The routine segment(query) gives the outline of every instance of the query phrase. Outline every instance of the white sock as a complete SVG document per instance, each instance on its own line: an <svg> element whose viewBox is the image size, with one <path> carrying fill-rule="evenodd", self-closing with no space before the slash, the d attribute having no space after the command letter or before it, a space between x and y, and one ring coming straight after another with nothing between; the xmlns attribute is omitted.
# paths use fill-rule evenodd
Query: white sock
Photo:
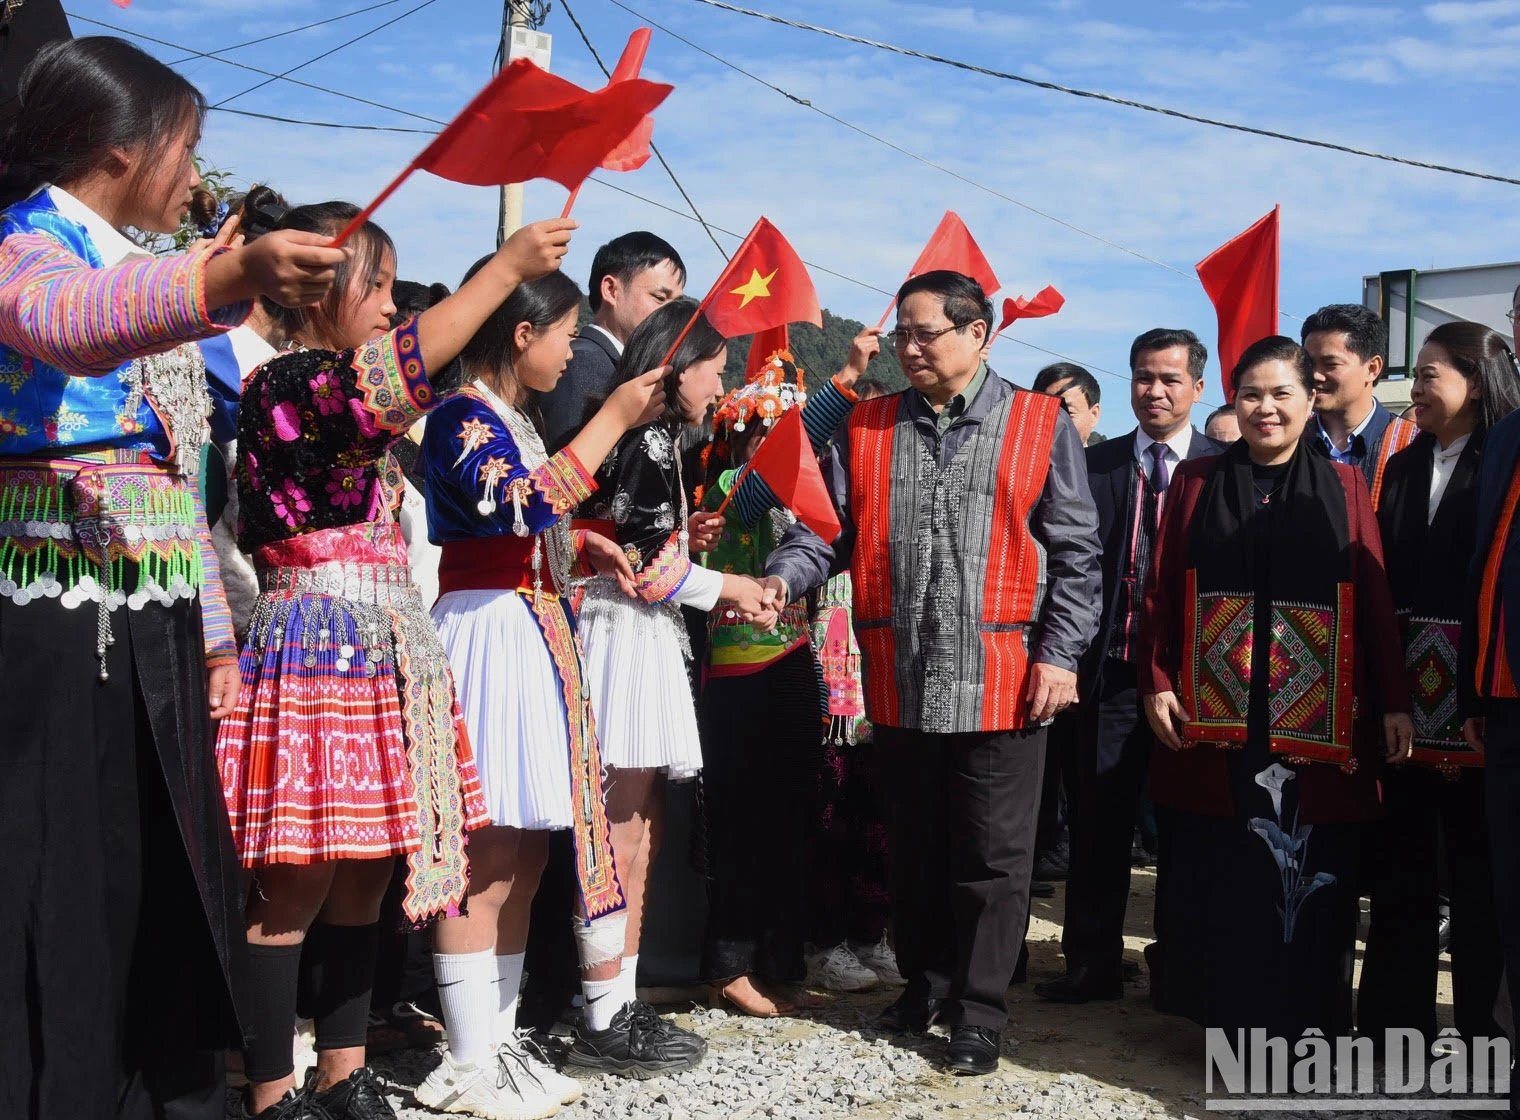
<svg viewBox="0 0 1520 1120"><path fill-rule="evenodd" d="M584 999L584 1019L587 1029L593 1031L604 1031L610 1027L613 1018L622 1005L619 1001L619 992L621 976L602 981L582 979L582 988Z"/></svg>
<svg viewBox="0 0 1520 1120"><path fill-rule="evenodd" d="M497 1010L495 1022L495 1040L498 1044L512 1039L516 1026L518 1004L524 966L525 953L494 955L495 969L495 995Z"/></svg>
<svg viewBox="0 0 1520 1120"><path fill-rule="evenodd" d="M459 954L434 954L434 965L443 1017L449 1039L449 1049L456 1064L478 1064L489 1060L495 1049L497 967L494 951L485 950L477 953Z"/></svg>
<svg viewBox="0 0 1520 1120"><path fill-rule="evenodd" d="M617 979L618 986L615 992L614 999L618 1007L622 1006L633 1001L637 998L636 991L636 982L638 958L638 954L623 956L621 963L621 970Z"/></svg>

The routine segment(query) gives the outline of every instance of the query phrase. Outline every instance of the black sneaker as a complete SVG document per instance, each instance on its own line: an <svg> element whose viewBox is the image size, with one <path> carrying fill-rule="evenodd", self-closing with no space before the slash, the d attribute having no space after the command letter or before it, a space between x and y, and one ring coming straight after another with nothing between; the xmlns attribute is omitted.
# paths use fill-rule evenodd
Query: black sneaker
<svg viewBox="0 0 1520 1120"><path fill-rule="evenodd" d="M614 1016L609 1029L591 1032L582 1025L576 1028L567 1058L569 1065L641 1080L693 1069L706 1053L707 1045L701 1037L661 1018L652 1006L640 999L624 1004Z"/></svg>
<svg viewBox="0 0 1520 1120"><path fill-rule="evenodd" d="M243 1098L240 1111L244 1120L332 1120L331 1114L315 1099L316 1070L312 1070L308 1074L305 1085L299 1089L291 1089L278 1101L255 1115L249 1111L246 1093Z"/></svg>
<svg viewBox="0 0 1520 1120"><path fill-rule="evenodd" d="M378 1080L369 1066L361 1066L350 1074L348 1078L316 1094L315 1099L333 1120L396 1120L395 1113L386 1099Z"/></svg>

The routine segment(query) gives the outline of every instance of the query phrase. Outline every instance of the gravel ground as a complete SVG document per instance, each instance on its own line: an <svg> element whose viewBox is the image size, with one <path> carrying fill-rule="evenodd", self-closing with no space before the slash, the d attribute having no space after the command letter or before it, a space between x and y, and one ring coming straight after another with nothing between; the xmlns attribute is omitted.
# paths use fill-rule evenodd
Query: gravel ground
<svg viewBox="0 0 1520 1120"><path fill-rule="evenodd" d="M826 1000L823 1006L794 1019L759 1020L686 1005L662 1008L708 1039L710 1051L702 1067L681 1076L638 1082L607 1076L585 1077L583 1099L559 1113L566 1120L763 1120L829 1120L845 1116L879 1120L923 1120L929 1116L981 1120L1058 1117L1073 1120L1146 1120L1164 1117L1201 1119L1219 1114L1205 1110L1203 1035L1192 1023L1153 1012L1147 998L1148 982L1142 975L1119 1002L1064 1007L1037 999L1028 985L1010 989L1011 1022L1003 1038L1000 1070L988 1077L966 1078L941 1072L942 1032L915 1040L881 1035L870 1026L877 1012L895 997L894 989ZM432 1050L404 1049L371 1057L402 1120L436 1120L437 1114L416 1106L410 1092L437 1060ZM1060 973L1059 938L1063 899L1036 900L1031 923L1031 983ZM1136 872L1130 912L1134 918L1126 954L1137 961L1148 934L1154 879L1148 872ZM1355 1120L1409 1116L1442 1117L1447 1113L1402 1110L1335 1114ZM1450 1024L1450 982L1444 967L1441 978L1442 1026ZM1324 1112L1273 1112L1258 1115L1307 1120ZM234 1095L229 1094L229 1117L235 1117Z"/></svg>

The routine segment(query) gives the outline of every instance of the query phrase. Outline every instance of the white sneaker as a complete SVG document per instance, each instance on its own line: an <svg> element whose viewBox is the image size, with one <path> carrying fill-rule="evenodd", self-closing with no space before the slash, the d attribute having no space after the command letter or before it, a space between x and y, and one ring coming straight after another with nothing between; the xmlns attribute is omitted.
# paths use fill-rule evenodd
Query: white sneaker
<svg viewBox="0 0 1520 1120"><path fill-rule="evenodd" d="M874 972L882 983L891 986L904 986L907 982L900 972L894 950L888 944L885 931L878 943L864 946L858 945L851 946L859 963Z"/></svg>
<svg viewBox="0 0 1520 1120"><path fill-rule="evenodd" d="M489 1120L544 1120L559 1111L560 1102L528 1079L515 1061L498 1054L495 1060L480 1064L460 1064L455 1062L451 1053L445 1050L438 1065L416 1089L415 1097L419 1105L440 1112L469 1114Z"/></svg>
<svg viewBox="0 0 1520 1120"><path fill-rule="evenodd" d="M516 1064L523 1072L523 1079L529 1085L534 1085L563 1105L573 1104L581 1097L582 1087L579 1081L558 1071L551 1063L546 1053L532 1037L532 1029L522 1028L516 1031L512 1041L500 1045L498 1052L501 1057Z"/></svg>
<svg viewBox="0 0 1520 1120"><path fill-rule="evenodd" d="M807 960L807 983L811 986L820 986L830 991L853 992L864 991L875 987L879 981L877 974L869 968L865 968L845 941L831 949L811 955Z"/></svg>

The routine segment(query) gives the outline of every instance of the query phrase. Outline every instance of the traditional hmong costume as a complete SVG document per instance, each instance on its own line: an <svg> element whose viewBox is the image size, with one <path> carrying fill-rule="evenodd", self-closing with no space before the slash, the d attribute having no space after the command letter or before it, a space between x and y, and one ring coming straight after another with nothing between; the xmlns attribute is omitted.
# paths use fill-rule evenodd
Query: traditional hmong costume
<svg viewBox="0 0 1520 1120"><path fill-rule="evenodd" d="M602 786L602 759L569 596L578 534L571 534L569 513L594 490L591 478L568 447L550 458L532 422L477 380L450 399L429 418L421 459L427 489L429 537L442 548L439 574L441 596L431 612L453 668L492 824L521 829L572 829L585 916L593 920L623 909L624 901L614 867Z"/></svg>
<svg viewBox="0 0 1520 1120"><path fill-rule="evenodd" d="M799 599L787 604L771 632L760 631L725 604L709 613L708 664L699 709L703 754L703 806L706 818L709 911L702 966L702 979L718 984L746 974L780 982L802 979L808 870L807 852L820 758L821 715L806 603ZM815 453L821 453L848 412L855 395L831 383L808 399L800 369L793 384L785 379L791 356L783 353L721 402L714 416L715 437L722 440L758 424L768 427L787 410L808 400L801 416ZM762 578L767 557L797 520L787 509L772 507L755 514L754 502L742 506L732 503L723 534L706 559L709 568ZM722 473L705 497L705 507L717 510L733 490L738 471Z"/></svg>
<svg viewBox="0 0 1520 1120"><path fill-rule="evenodd" d="M1462 737L1464 715L1458 671L1467 569L1476 550L1477 480L1485 433L1479 430L1440 450L1433 435L1422 435L1388 464L1383 500L1378 512L1394 605L1399 618L1413 705L1415 741L1411 762L1385 772L1382 789L1387 816L1373 824L1371 850L1399 852L1398 858L1373 861L1365 879L1373 903L1357 1003L1359 1031L1381 1038L1387 1028L1410 1028L1435 1036L1438 945L1438 891L1449 896L1452 938L1450 948L1455 1026L1466 1038L1498 1036L1493 1010L1503 966L1495 910L1484 789L1484 755L1472 749ZM1440 874L1443 850L1447 875Z"/></svg>
<svg viewBox="0 0 1520 1120"><path fill-rule="evenodd" d="M1379 813L1376 779L1382 744L1381 716L1410 709L1379 536L1365 483L1353 467L1329 462L1302 442L1287 465L1254 466L1243 441L1222 454L1181 463L1171 482L1147 594L1140 646L1141 693L1175 692L1188 716L1181 752L1157 748L1151 759L1150 797L1173 818L1166 871L1158 887L1158 950L1151 959L1156 1006L1226 1030L1257 1027L1292 1039L1313 1026L1333 1037L1350 1029L1350 984L1356 922L1358 825Z"/></svg>
<svg viewBox="0 0 1520 1120"><path fill-rule="evenodd" d="M396 514L401 475L387 448L436 403L419 351L415 320L350 352L300 351L266 362L245 386L239 416L239 548L253 556L261 588L240 660L243 689L236 714L222 723L217 746L229 814L244 866L409 855L406 915L416 922L456 910L465 894L467 871L464 832L487 822L469 741L463 732L444 650L411 579Z"/></svg>
<svg viewBox="0 0 1520 1120"><path fill-rule="evenodd" d="M209 745L206 669L231 664L236 651L194 479L206 418L205 374L192 342L242 322L247 303L208 312L203 299L208 252L158 260L144 253L67 192L49 186L0 214L0 702L8 725L0 755L0 822L11 887L0 917L0 995L14 1011L13 1042L0 1053L0 1113L8 1117L114 1116L123 1096L142 1093L141 1071L195 1080L198 1047L226 1042L197 1035L228 1009L242 969L241 887Z"/></svg>

